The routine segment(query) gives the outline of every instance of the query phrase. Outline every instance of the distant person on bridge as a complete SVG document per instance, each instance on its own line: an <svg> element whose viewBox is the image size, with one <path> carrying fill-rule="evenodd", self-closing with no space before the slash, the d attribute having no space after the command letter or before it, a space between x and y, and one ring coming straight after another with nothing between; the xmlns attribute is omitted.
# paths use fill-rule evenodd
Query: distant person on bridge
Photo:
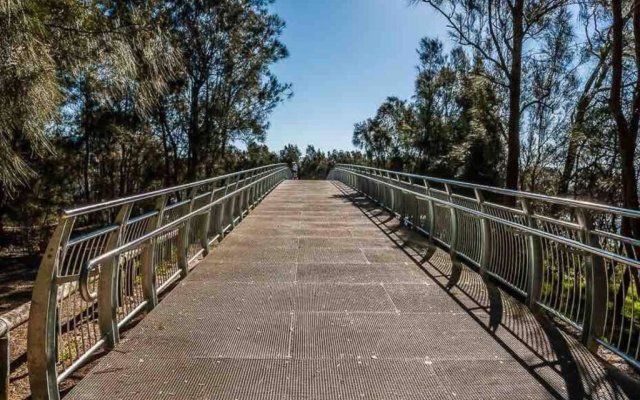
<svg viewBox="0 0 640 400"><path fill-rule="evenodd" d="M291 169L292 171L292 179L294 180L298 180L298 166L296 162L293 162L292 165Z"/></svg>

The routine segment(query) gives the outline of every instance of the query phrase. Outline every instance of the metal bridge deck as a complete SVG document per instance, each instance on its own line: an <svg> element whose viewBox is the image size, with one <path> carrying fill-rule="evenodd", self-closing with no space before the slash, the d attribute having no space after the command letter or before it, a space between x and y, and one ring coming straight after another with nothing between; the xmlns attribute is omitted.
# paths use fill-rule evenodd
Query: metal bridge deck
<svg viewBox="0 0 640 400"><path fill-rule="evenodd" d="M555 328L545 317L532 315L524 306L467 270L460 286L447 291L444 286L450 266L446 253L440 251L420 268L423 239L399 226L398 221L340 184L326 181L286 181L279 186L184 280L97 365L66 398L74 399L427 399L624 398L633 396L633 388L588 352L571 337Z"/></svg>

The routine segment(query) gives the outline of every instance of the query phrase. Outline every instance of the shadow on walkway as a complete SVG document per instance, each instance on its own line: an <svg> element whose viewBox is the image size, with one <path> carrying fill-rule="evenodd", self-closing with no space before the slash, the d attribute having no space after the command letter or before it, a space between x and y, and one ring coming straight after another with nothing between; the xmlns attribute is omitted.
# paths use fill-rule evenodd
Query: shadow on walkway
<svg viewBox="0 0 640 400"><path fill-rule="evenodd" d="M343 193L338 196L353 203L451 297L537 380L556 398L577 399L640 399L640 382L614 367L587 350L577 339L558 325L544 312L533 312L526 306L490 280L484 279L469 267L464 267L460 282L452 288L446 288L452 269L448 253L438 248L431 258L425 259L428 248L428 241L424 236L403 226L400 221L388 211L342 183L333 183Z"/></svg>

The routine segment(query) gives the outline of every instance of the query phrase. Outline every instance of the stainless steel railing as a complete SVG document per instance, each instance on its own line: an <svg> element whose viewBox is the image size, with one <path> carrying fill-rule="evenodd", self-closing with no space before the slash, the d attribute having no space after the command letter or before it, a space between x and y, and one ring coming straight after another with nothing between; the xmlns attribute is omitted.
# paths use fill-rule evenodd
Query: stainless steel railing
<svg viewBox="0 0 640 400"><path fill-rule="evenodd" d="M620 235L621 218L640 218L640 212L601 204L561 198L354 165L337 164L328 178L341 181L371 198L399 216L402 220L428 236L431 246L427 259L432 256L436 245L448 250L453 266L448 285L454 286L459 280L463 264L505 285L522 298L533 308L542 308L580 332L583 343L593 350L601 345L614 352L635 367L640 369L640 263L639 259L640 241ZM500 204L505 197L511 197L510 206Z"/></svg>
<svg viewBox="0 0 640 400"><path fill-rule="evenodd" d="M0 400L9 400L9 387L11 371L11 332L16 329L24 325L28 320L30 304L29 302L4 314L0 315Z"/></svg>
<svg viewBox="0 0 640 400"><path fill-rule="evenodd" d="M59 399L58 385L103 348L110 349L118 343L121 329L142 311L151 309L158 303L158 295L178 279L187 275L200 258L208 253L213 242L219 240L244 217L254 205L291 173L285 164L275 164L129 197L64 211L47 247L34 286L29 322L27 355L31 390L33 399Z"/></svg>

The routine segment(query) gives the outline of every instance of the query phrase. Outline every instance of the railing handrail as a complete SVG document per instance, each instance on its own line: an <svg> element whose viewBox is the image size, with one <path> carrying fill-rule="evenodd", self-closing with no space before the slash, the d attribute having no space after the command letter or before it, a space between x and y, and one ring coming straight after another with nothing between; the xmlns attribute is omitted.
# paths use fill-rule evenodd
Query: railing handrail
<svg viewBox="0 0 640 400"><path fill-rule="evenodd" d="M279 163L226 174L198 181L63 211L50 239L37 274L30 308L27 358L31 391L34 399L56 399L60 396L58 385L102 348L110 349L118 343L121 329L141 312L152 309L158 302L158 296L175 282L189 274L191 269L210 251L213 243L223 239L269 192L291 175L285 163ZM98 218L101 223L90 225L90 232L84 232L87 226L74 226L92 212L108 218ZM175 194L182 192L181 201L175 202ZM104 216L105 209L113 211ZM5 323L0 320L0 331Z"/></svg>
<svg viewBox="0 0 640 400"><path fill-rule="evenodd" d="M130 196L84 206L71 209L62 210L62 215L65 217L77 216L106 209L120 206L127 203L136 202L187 189L212 183L229 178L248 173L286 165L286 163L277 163L268 165L209 178L198 181L160 189L154 191L146 192Z"/></svg>
<svg viewBox="0 0 640 400"><path fill-rule="evenodd" d="M549 203L577 208L578 207L586 208L591 210L608 212L616 215L634 218L640 218L640 210L633 210L605 204L587 201L547 195L531 192L514 190L467 182L403 172L389 170L373 167L351 164L344 164L338 163L336 167L368 170L407 177L420 179L443 184L448 184L469 189L475 189L493 193L547 202Z"/></svg>
<svg viewBox="0 0 640 400"><path fill-rule="evenodd" d="M31 303L29 302L0 315L0 400L8 400L9 396L9 381L11 365L11 358L10 337L13 330L23 325L28 321L29 311Z"/></svg>
<svg viewBox="0 0 640 400"><path fill-rule="evenodd" d="M541 238L549 239L563 244L604 258L640 269L640 260L627 257L605 250L587 245L578 241L553 234L516 222L511 221L489 214L466 207L455 203L415 191L373 178L369 176L350 171L352 173L365 178L370 178L385 184L389 187L403 191L407 191L422 199L431 201L482 218L499 223L518 230L528 234L535 235Z"/></svg>
<svg viewBox="0 0 640 400"><path fill-rule="evenodd" d="M216 205L220 204L250 187L256 185L287 168L283 167L276 170L268 175L261 178L244 187L237 189L214 201L177 219L135 239L89 260L83 265L79 275L80 289L83 297L88 301L97 299L95 294L89 292L88 285L88 277L92 270L98 265L103 262L135 248L156 237L166 232L174 229L195 216L199 215L209 210Z"/></svg>
<svg viewBox="0 0 640 400"><path fill-rule="evenodd" d="M0 316L0 337L5 336L9 332L27 322L28 318L30 303L28 302L11 310L1 315Z"/></svg>
<svg viewBox="0 0 640 400"><path fill-rule="evenodd" d="M638 240L619 234L620 225L614 225L613 232L597 229L592 211L607 212L606 219L618 216L637 217L638 212L605 205L490 187L449 180L339 163L332 171L332 176L390 211L406 225L425 235L428 239L426 254L420 254L420 263L429 261L439 247L449 253L451 269L439 271L448 278L447 288L455 287L460 281L464 265L512 291L535 311L544 310L575 328L583 344L593 351L602 345L640 370L640 317L635 310L640 304L640 285L636 278L640 268ZM551 216L538 212L532 200L542 200L552 204L563 204L573 207L559 216ZM516 205L511 207L496 205L485 200L483 191L506 194L516 197ZM455 186L473 189L473 193L466 195L454 192ZM444 183L444 190L433 188L429 182ZM563 218L572 213L570 224ZM405 180L404 175L414 179Z"/></svg>

